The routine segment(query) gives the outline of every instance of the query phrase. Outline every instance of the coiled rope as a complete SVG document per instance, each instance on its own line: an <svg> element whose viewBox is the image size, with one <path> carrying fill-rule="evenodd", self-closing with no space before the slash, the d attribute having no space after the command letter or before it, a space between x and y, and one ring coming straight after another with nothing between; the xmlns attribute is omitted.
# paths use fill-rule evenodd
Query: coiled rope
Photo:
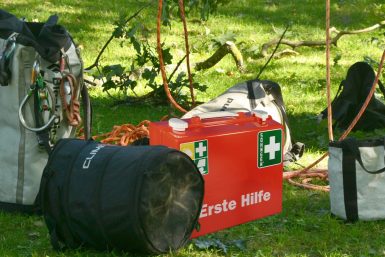
<svg viewBox="0 0 385 257"><path fill-rule="evenodd" d="M148 129L150 122L149 120L142 120L139 124L135 125L129 124L117 125L113 126L112 132L105 133L93 136L92 139L100 141L102 143L109 144L113 144L122 146L126 146L131 144L137 140L144 138L149 138L149 131ZM84 139L83 130L81 129L78 133L78 137Z"/></svg>
<svg viewBox="0 0 385 257"><path fill-rule="evenodd" d="M62 77L60 85L60 94L63 111L66 116L69 125L76 127L81 123L80 108L80 104L77 98L78 94L79 87L77 81L77 80L73 74L69 73L62 72ZM70 99L66 99L68 95L66 91L67 86L70 94Z"/></svg>

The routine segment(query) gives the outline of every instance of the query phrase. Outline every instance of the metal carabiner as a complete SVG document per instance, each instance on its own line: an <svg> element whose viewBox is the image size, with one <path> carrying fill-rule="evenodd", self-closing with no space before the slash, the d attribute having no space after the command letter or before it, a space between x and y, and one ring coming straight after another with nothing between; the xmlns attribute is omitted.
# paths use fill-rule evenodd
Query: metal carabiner
<svg viewBox="0 0 385 257"><path fill-rule="evenodd" d="M30 88L27 94L22 101L20 105L18 113L21 124L27 129L34 132L39 132L44 130L48 128L54 121L57 117L55 113L55 108L50 108L50 112L52 116L50 118L46 124L41 127L36 128L28 126L26 121L24 117L23 110L30 97L33 95L35 90L40 90L36 87L36 83L32 83ZM47 87L44 88L47 89L49 97L51 98L51 102L52 104L56 102L54 93L51 88ZM38 70L38 66L35 66L35 63L34 66L33 72L37 70ZM35 82L36 82L37 77L34 78ZM38 74L39 73L35 74L37 76Z"/></svg>

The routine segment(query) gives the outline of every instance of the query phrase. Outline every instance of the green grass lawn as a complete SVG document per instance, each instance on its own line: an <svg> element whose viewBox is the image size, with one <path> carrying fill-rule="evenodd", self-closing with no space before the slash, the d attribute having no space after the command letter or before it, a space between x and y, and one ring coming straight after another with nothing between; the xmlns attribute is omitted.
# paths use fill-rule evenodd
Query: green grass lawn
<svg viewBox="0 0 385 257"><path fill-rule="evenodd" d="M328 193L304 190L284 183L283 210L280 214L221 231L202 238L216 246L208 249L199 249L193 242L176 253L171 253L165 256L331 256L385 256L385 221L347 223L330 216ZM306 40L323 40L325 36L325 0L238 0L219 8L217 13L210 16L208 21L199 21L198 15L189 16L188 25L192 53L191 58L194 63L205 60L216 50L211 47L212 40L233 32L237 46L244 56L246 72L240 74L231 57L227 56L213 68L196 73L194 80L208 86L207 92L197 92L198 101L207 101L236 83L255 77L268 58L257 58L254 53L266 42L279 37L288 22L292 24L285 38L293 41ZM295 139L306 144L306 154L298 163L305 166L327 151L328 142L326 122L317 123L316 116L326 107L325 58L325 47L301 47L297 49L298 55L273 59L260 78L274 80L281 85L291 125L292 135ZM33 0L3 0L0 7L21 17L43 21L51 14L57 13L61 24L67 28L81 48L86 67L92 64L100 49L109 37L114 27L113 23L122 12L129 15L144 5L145 1L123 0L104 1L82 0L50 0L45 2ZM52 250L46 228L42 218L0 213L0 256L122 256L122 253L103 253L86 250L71 251L59 253ZM113 125L128 123L136 124L145 119L156 121L169 112L169 107L149 104L117 105L99 88L90 88L94 109L94 133L110 132ZM332 49L332 91L334 95L350 64L368 57L378 62L385 47L384 29L379 29L369 33L343 36ZM385 3L379 0L331 0L331 24L341 30L354 30L368 27L384 19ZM184 55L183 30L180 22L174 19L170 28L162 27L162 37L166 46L171 48L176 62ZM128 66L134 54L132 46L126 41L114 40L103 56L102 64L122 63ZM156 3L141 13L137 20L145 24L149 42L155 46L156 22ZM385 129L371 134L384 135ZM147 89L137 88L139 93ZM322 162L321 166L326 167L327 162ZM279 50L289 48L282 45ZM128 254L123 256L136 256Z"/></svg>

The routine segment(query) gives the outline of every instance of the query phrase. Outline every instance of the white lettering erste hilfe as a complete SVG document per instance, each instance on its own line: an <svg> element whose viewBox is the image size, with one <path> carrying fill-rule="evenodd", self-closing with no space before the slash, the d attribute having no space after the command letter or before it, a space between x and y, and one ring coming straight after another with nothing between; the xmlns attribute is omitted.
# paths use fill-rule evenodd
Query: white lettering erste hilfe
<svg viewBox="0 0 385 257"><path fill-rule="evenodd" d="M255 192L247 194L241 196L241 207L243 207L256 204L258 203L265 202L269 201L271 196L270 192L265 192L262 190L258 191L260 192Z"/></svg>
<svg viewBox="0 0 385 257"><path fill-rule="evenodd" d="M235 200L227 201L226 199L222 201L222 203L215 204L213 205L203 204L200 216L200 218L202 218L213 215L214 214L219 214L223 212L231 211L235 209L237 204Z"/></svg>
<svg viewBox="0 0 385 257"><path fill-rule="evenodd" d="M270 201L271 197L271 192L266 192L263 190L244 194L240 196L240 206L236 200L230 200L224 199L221 203L213 204L203 204L200 216L202 218L208 217L214 215L223 214L230 211L233 211L239 206L242 208Z"/></svg>

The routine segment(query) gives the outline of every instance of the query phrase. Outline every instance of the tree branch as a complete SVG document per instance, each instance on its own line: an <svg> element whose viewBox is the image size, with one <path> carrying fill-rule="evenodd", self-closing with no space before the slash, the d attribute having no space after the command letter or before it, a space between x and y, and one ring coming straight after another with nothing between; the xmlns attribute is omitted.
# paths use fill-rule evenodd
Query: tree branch
<svg viewBox="0 0 385 257"><path fill-rule="evenodd" d="M104 45L96 58L93 64L86 68L85 69L85 70L89 70L99 65L99 61L102 55L110 43L115 37L115 34L116 28ZM142 7L136 12L133 15L126 19L122 25L124 26L130 21L134 18L139 15L141 11L151 5L153 4L151 3Z"/></svg>
<svg viewBox="0 0 385 257"><path fill-rule="evenodd" d="M223 57L230 53L232 56L236 64L238 69L242 72L243 70L243 57L241 53L233 42L229 41L228 41L220 47L213 55L206 60L202 62L197 63L195 67L195 70L200 71L198 70L208 69L212 67L218 63Z"/></svg>
<svg viewBox="0 0 385 257"><path fill-rule="evenodd" d="M337 42L341 37L345 35L349 35L365 33L370 32L382 27L385 27L385 20L377 23L372 26L358 30L348 31L340 31L338 30L334 27L330 28L330 33L336 33L336 35L332 38L331 39L331 43L337 46ZM291 41L285 39L281 41L281 44L287 45L294 49L298 47L306 46L311 47L323 46L327 44L324 40L316 41L305 40L303 41ZM274 39L262 45L261 51L260 54L261 57L267 57L268 55L267 51L270 47L275 45L278 43L279 39Z"/></svg>

